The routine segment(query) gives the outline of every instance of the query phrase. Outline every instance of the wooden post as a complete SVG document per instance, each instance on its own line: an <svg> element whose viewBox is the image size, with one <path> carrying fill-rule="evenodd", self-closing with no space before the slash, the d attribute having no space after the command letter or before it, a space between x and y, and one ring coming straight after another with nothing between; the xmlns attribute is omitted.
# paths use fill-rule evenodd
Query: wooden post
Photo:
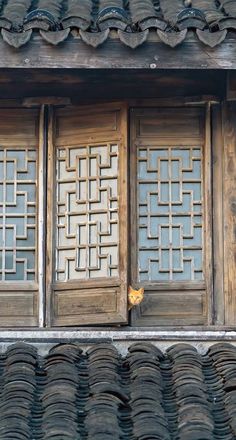
<svg viewBox="0 0 236 440"><path fill-rule="evenodd" d="M214 296L213 300L214 324L217 325L224 325L225 319L224 282L224 245L223 222L223 160L224 162L223 153L222 119L221 108L220 104L212 105L212 153L213 157L212 161L213 165L212 169L213 205L213 270Z"/></svg>
<svg viewBox="0 0 236 440"><path fill-rule="evenodd" d="M226 103L224 107L224 190L223 204L224 222L224 278L225 300L226 325L231 325L236 323L236 107L235 103Z"/></svg>
<svg viewBox="0 0 236 440"><path fill-rule="evenodd" d="M48 105L42 105L40 111L39 136L39 203L38 207L39 211L39 216L38 223L39 221L38 234L38 252L39 274L39 303L38 301L39 309L39 327L44 327L45 323L45 262L46 240L45 215L47 207L47 201L45 189L46 178L47 154L47 142L48 134L47 125Z"/></svg>

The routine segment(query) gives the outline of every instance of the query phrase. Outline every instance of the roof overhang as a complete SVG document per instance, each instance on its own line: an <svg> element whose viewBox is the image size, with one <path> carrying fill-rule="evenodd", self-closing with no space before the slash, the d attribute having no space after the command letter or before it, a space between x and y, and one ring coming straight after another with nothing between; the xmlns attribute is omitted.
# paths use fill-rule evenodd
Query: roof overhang
<svg viewBox="0 0 236 440"><path fill-rule="evenodd" d="M79 68L92 69L90 68L109 69L117 68L124 69L129 69L133 68L142 69L236 69L236 35L228 33L226 39L219 45L213 48L207 46L200 42L195 33L189 32L189 36L179 45L173 48L163 43L156 32L150 32L148 39L144 44L135 49L128 47L121 42L115 31L110 33L110 36L102 45L97 48L92 47L84 42L79 35L75 36L70 35L66 41L56 46L50 44L46 41L37 33L33 35L29 43L18 49L10 46L2 39L0 39L0 68L48 68L53 69L60 68L71 69Z"/></svg>
<svg viewBox="0 0 236 440"><path fill-rule="evenodd" d="M203 1L183 0L81 0L77 1L61 0L36 1L32 0L6 0L0 2L0 68L15 68L19 67L40 68L105 68L186 69L236 69L236 0L207 0Z"/></svg>

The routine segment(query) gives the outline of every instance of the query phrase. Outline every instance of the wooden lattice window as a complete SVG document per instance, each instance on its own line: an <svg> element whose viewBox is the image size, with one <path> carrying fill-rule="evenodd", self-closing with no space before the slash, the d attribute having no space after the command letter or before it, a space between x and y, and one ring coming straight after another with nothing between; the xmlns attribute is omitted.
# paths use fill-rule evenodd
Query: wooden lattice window
<svg viewBox="0 0 236 440"><path fill-rule="evenodd" d="M209 200L211 167L210 166L211 148L208 137L209 128L205 108L164 108L160 109L137 109L132 111L131 158L132 163L131 182L132 217L135 221L132 231L134 246L132 254L132 284L139 286L145 286L146 300L135 314L133 319L148 325L203 323L207 321L211 295L211 219L211 207Z"/></svg>
<svg viewBox="0 0 236 440"><path fill-rule="evenodd" d="M35 110L18 108L19 109L0 109L0 326L17 326L38 325L38 297L40 281L39 270L39 242L38 238L39 204L39 137L39 111Z"/></svg>
<svg viewBox="0 0 236 440"><path fill-rule="evenodd" d="M48 267L48 308L51 312L47 320L53 325L68 325L127 322L127 221L127 114L121 106L113 105L100 107L73 107L56 110L52 119L52 127L49 154L48 194L50 209L48 227L48 253L50 263Z"/></svg>
<svg viewBox="0 0 236 440"><path fill-rule="evenodd" d="M228 211L234 212L227 201L223 202L223 147L219 107L211 112L211 105L139 108L132 109L129 117L125 105L115 103L107 105L54 107L45 105L38 109L22 108L7 108L0 110L0 326L14 327L45 326L72 326L102 324L128 324L127 287L129 282L134 288L145 287L144 302L131 312L131 324L148 326L207 325L216 322L234 322L234 302L225 304L223 281L229 279L223 256L234 230L232 219L230 231L226 223L224 232L222 208L225 204ZM230 192L232 184L225 177L225 187ZM232 174L231 163L227 166ZM230 319L226 316L230 308ZM214 255L214 273L212 251Z"/></svg>
<svg viewBox="0 0 236 440"><path fill-rule="evenodd" d="M178 281L194 281L203 279L203 199L202 195L203 179L202 172L203 160L201 147L151 146L153 147L139 147L137 160L138 164L137 182L138 244L138 259L139 281L161 281L165 282Z"/></svg>
<svg viewBox="0 0 236 440"><path fill-rule="evenodd" d="M118 213L118 145L111 143L100 145L91 143L87 145L69 146L58 147L56 155L56 207L57 228L56 235L56 281L81 280L105 277L118 277L119 232Z"/></svg>
<svg viewBox="0 0 236 440"><path fill-rule="evenodd" d="M127 321L127 222L127 111L120 105L113 104L95 107L79 107L57 108L45 106L38 110L22 108L0 110L0 326L41 326L94 324L105 323L121 323Z"/></svg>
<svg viewBox="0 0 236 440"><path fill-rule="evenodd" d="M1 281L36 281L36 267L37 245L36 235L37 223L36 188L37 182L37 151L33 148L18 148L17 150L11 147L0 147L0 201L1 205L0 214L0 243L1 241L0 256L1 262L0 277Z"/></svg>

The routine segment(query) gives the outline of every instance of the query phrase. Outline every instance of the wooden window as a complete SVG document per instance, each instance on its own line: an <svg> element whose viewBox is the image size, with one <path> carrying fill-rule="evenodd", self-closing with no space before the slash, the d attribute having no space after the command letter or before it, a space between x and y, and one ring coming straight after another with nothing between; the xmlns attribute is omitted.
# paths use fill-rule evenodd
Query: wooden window
<svg viewBox="0 0 236 440"><path fill-rule="evenodd" d="M179 147L155 146L153 147L142 147L138 148L137 199L138 229L138 259L139 281L149 282L162 281L195 281L203 279L203 213L202 192L203 180L202 172L203 158L201 147L183 146Z"/></svg>
<svg viewBox="0 0 236 440"><path fill-rule="evenodd" d="M233 293L235 260L234 184L235 108L227 107L229 129L223 124L224 143L221 131L221 116L219 106L204 105L185 107L136 108L131 110L129 117L126 106L115 103L109 105L53 107L44 105L41 109L11 108L0 109L0 327L69 326L127 323L127 282L135 288L145 287L144 302L131 312L131 324L141 326L235 324L235 297ZM127 137L129 127L131 133L129 151Z"/></svg>
<svg viewBox="0 0 236 440"><path fill-rule="evenodd" d="M39 112L35 110L23 109L0 109L0 326L20 326L37 325L38 317L39 270L38 265L39 246L38 235L38 220L39 198L38 192L39 182Z"/></svg>
<svg viewBox="0 0 236 440"><path fill-rule="evenodd" d="M56 110L52 121L53 129L50 142L49 163L49 203L50 207L48 229L51 233L48 238L50 264L48 268L48 301L50 313L47 318L51 325L69 325L126 322L127 318L127 185L126 111L117 105L99 107L67 108Z"/></svg>
<svg viewBox="0 0 236 440"><path fill-rule="evenodd" d="M0 326L41 326L72 325L127 322L127 223L127 112L121 105L113 104L106 106L55 109L42 106L42 111L22 108L0 110Z"/></svg>
<svg viewBox="0 0 236 440"><path fill-rule="evenodd" d="M133 313L133 322L145 325L204 324L208 323L208 313L211 314L211 235L211 205L210 201L211 163L211 144L210 146L208 111L201 108L164 108L160 109L136 109L132 111L131 126L131 159L132 165L131 176L132 226L133 245L132 260L132 284L145 287L146 299L138 310Z"/></svg>

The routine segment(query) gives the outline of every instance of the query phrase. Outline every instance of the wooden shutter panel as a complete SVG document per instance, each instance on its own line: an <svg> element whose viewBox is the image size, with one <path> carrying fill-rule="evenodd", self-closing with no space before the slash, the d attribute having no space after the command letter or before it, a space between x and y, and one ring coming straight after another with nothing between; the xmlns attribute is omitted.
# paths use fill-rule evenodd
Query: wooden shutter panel
<svg viewBox="0 0 236 440"><path fill-rule="evenodd" d="M39 118L38 110L20 108L14 109L2 109L0 111L0 327L32 326L38 324L38 307L39 281L38 258L38 198L37 189L39 185L39 136L38 132Z"/></svg>
<svg viewBox="0 0 236 440"><path fill-rule="evenodd" d="M127 171L127 144L126 111L119 105L113 104L101 106L71 107L56 110L51 122L52 136L49 157L49 189L50 198L48 208L53 214L48 223L49 260L47 281L48 287L48 310L50 310L49 323L54 326L70 326L126 322L127 314Z"/></svg>
<svg viewBox="0 0 236 440"><path fill-rule="evenodd" d="M211 205L210 151L209 112L202 108L160 108L158 109L136 109L132 111L131 158L131 197L132 209L131 218L135 220L131 226L132 232L132 285L138 287L145 287L145 298L142 304L132 312L132 323L136 325L152 326L157 325L196 325L208 323L211 312Z"/></svg>

